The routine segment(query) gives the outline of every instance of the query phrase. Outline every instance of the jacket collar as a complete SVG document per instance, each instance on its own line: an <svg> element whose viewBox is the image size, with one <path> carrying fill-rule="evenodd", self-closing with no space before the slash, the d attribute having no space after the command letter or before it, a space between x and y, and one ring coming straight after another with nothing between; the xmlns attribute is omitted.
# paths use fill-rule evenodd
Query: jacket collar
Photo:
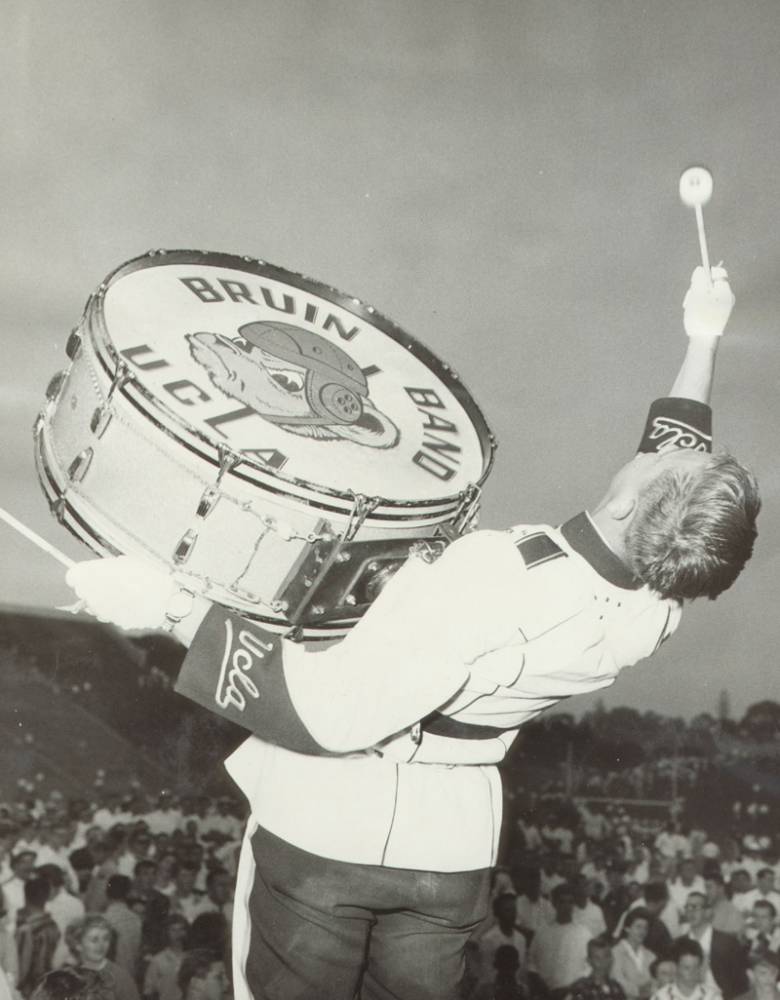
<svg viewBox="0 0 780 1000"><path fill-rule="evenodd" d="M641 589L643 583L608 546L592 522L587 512L582 512L563 524L560 530L568 544L591 565L596 572L611 584L622 589L635 590Z"/></svg>

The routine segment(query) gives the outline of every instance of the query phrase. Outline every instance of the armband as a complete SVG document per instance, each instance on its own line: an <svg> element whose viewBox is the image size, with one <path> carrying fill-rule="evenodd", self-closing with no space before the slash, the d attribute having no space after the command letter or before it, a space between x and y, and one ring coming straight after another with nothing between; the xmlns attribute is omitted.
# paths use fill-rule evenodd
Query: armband
<svg viewBox="0 0 780 1000"><path fill-rule="evenodd" d="M668 445L705 452L712 452L712 411L708 405L699 401L681 397L667 397L656 400L651 404L642 438L637 450L641 453L655 452Z"/></svg>

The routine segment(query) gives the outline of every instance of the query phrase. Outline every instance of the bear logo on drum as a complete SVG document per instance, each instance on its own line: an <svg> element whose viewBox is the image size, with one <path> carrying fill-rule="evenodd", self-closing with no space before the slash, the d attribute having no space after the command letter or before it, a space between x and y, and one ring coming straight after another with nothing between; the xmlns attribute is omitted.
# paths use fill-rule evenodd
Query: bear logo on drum
<svg viewBox="0 0 780 1000"><path fill-rule="evenodd" d="M213 385L226 395L250 407L261 417L290 432L323 440L345 440L375 448L391 448L397 444L400 435L397 426L371 403L365 375L348 354L319 335L290 324L267 321L256 321L240 326L236 339L210 332L199 332L187 335L191 355L196 362L205 368Z"/></svg>

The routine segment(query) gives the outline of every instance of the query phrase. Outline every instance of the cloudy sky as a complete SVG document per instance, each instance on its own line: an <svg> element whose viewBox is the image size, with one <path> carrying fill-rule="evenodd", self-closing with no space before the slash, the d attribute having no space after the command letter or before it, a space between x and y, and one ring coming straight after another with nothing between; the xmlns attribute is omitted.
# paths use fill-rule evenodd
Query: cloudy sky
<svg viewBox="0 0 780 1000"><path fill-rule="evenodd" d="M191 247L249 254L310 274L374 304L454 365L480 403L500 441L497 463L485 490L483 526L562 520L598 499L612 467L632 453L649 400L669 388L683 349L680 304L699 251L693 216L677 199L678 174L686 165L703 162L715 173L715 196L704 212L712 256L727 261L738 302L722 351L714 400L717 436L759 473L765 502L756 557L739 586L712 605L691 608L676 637L653 662L624 674L606 701L689 714L714 707L720 688L729 688L736 711L762 696L777 696L778 516L779 192L780 7L775 0L512 0L236 0L219 4L202 0L6 0L0 69L3 117L2 190L6 256L0 276L4 355L2 369L3 470L0 502L78 559L88 554L51 520L34 474L30 430L50 376L62 366L64 343L90 291L119 263L153 247ZM58 565L1 527L0 603L51 606L69 600Z"/></svg>

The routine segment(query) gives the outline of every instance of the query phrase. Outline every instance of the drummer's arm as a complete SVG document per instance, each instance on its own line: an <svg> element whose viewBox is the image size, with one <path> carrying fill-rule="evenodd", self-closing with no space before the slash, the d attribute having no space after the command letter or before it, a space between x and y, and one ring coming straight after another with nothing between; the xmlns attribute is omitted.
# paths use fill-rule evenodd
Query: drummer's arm
<svg viewBox="0 0 780 1000"><path fill-rule="evenodd" d="M319 653L274 635L222 607L214 606L206 616L193 641L176 684L176 691L247 729L264 740L304 754L347 753L365 749L413 725L459 692L469 672L439 629L424 627L425 604L422 597L431 567L411 559L347 639ZM422 600L409 602L407 597L420 594Z"/></svg>

